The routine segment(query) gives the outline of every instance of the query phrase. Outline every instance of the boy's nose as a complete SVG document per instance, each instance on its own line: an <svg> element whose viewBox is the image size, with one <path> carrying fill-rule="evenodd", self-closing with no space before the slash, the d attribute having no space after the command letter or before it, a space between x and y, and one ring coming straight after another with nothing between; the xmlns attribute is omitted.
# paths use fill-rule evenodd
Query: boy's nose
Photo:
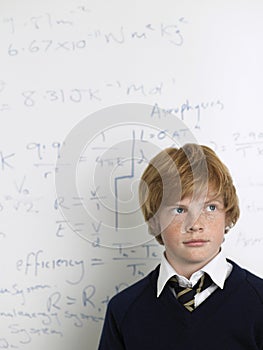
<svg viewBox="0 0 263 350"><path fill-rule="evenodd" d="M202 232L203 230L203 226L198 224L199 223L194 223L194 224L186 228L186 231L189 232Z"/></svg>
<svg viewBox="0 0 263 350"><path fill-rule="evenodd" d="M204 229L204 227L201 213L196 213L193 215L194 214L189 214L185 222L185 231L191 233L198 232L202 232Z"/></svg>

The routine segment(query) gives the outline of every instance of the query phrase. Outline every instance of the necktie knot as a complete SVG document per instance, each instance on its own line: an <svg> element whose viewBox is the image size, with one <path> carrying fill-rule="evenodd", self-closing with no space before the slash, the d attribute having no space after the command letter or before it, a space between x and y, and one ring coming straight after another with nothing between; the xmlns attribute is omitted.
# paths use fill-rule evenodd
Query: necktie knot
<svg viewBox="0 0 263 350"><path fill-rule="evenodd" d="M176 276L174 276L169 280L169 284L174 290L175 291L177 300L185 307L190 311L193 311L195 307L195 303L194 298L197 293L199 293L209 287L212 283L212 281L209 275L205 273L198 281L193 287L184 287L180 286L178 280Z"/></svg>

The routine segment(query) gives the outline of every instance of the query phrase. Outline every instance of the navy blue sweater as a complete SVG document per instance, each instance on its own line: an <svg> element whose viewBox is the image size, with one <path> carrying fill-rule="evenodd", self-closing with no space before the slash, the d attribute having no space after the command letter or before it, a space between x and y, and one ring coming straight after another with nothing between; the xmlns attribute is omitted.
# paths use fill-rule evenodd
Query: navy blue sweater
<svg viewBox="0 0 263 350"><path fill-rule="evenodd" d="M104 325L100 341L99 350L202 350L263 350L263 280L240 267L231 261L234 268L226 281L223 291L219 288L191 313L177 301L168 287L165 287L159 298L156 297L157 280L159 271L159 266L146 277L112 298L108 306Z"/></svg>

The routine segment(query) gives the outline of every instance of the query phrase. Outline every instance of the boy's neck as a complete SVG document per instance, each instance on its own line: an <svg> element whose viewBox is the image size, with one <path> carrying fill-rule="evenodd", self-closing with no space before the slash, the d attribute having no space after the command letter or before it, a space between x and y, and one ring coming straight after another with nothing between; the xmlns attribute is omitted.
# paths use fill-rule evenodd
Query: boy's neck
<svg viewBox="0 0 263 350"><path fill-rule="evenodd" d="M204 262L198 263L199 262L195 263L191 262L192 263L181 263L173 259L165 252L165 254L166 258L169 263L178 274L185 277L189 280L194 273L200 270L210 262L220 251L217 254L210 259Z"/></svg>

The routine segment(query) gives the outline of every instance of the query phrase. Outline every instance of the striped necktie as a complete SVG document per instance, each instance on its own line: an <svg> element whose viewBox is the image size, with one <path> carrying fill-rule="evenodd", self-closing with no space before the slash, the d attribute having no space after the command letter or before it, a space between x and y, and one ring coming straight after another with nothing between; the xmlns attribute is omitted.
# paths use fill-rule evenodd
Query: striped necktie
<svg viewBox="0 0 263 350"><path fill-rule="evenodd" d="M199 280L196 284L196 285L191 288L189 288L181 287L179 284L176 276L173 276L169 281L169 286L173 288L175 291L177 300L183 305L191 312L194 310L195 306L194 300L194 296L207 288L212 284L212 281L209 275L205 273Z"/></svg>

